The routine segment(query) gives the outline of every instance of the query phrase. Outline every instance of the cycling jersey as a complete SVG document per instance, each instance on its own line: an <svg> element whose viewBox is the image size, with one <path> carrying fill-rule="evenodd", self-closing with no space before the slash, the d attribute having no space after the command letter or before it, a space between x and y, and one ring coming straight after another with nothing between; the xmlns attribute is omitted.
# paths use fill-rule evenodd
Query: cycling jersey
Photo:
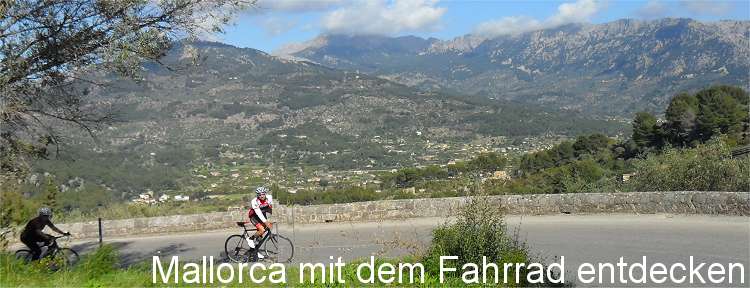
<svg viewBox="0 0 750 288"><path fill-rule="evenodd" d="M251 200L251 208L248 213L248 218L253 219L257 217L260 222L268 222L264 214L267 213L271 213L272 209L273 201L271 195L266 195L266 199L262 200L257 197Z"/></svg>
<svg viewBox="0 0 750 288"><path fill-rule="evenodd" d="M44 216L37 216L29 221L24 228L21 234L21 238L34 239L42 239L47 240L50 236L47 234L42 232L46 226L48 226L57 232L62 234L63 232L56 227L52 223L48 217Z"/></svg>

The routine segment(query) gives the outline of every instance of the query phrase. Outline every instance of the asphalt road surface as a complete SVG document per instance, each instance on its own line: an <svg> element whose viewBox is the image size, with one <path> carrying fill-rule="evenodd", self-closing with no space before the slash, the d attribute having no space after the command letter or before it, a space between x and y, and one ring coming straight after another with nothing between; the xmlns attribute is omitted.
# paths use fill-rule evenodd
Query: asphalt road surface
<svg viewBox="0 0 750 288"><path fill-rule="evenodd" d="M648 256L648 262L661 262L668 266L672 263L688 263L691 255L696 262L744 263L746 284L750 279L750 217L642 215L553 215L549 216L510 216L505 219L511 229L518 229L519 236L526 241L533 251L548 262L555 261L558 256L565 256L565 267L574 270L583 262L595 263L604 262L616 263L621 256L629 263L640 262L643 256ZM425 248L431 238L432 229L446 220L438 218L414 219L364 223L331 223L298 225L284 224L278 225L279 232L293 240L295 247L295 262L331 262L329 256L341 257L347 261L372 255L389 256L398 256ZM169 256L178 254L183 262L209 255L221 260L225 238L242 230L233 228L228 230L151 236L139 236L104 239L118 248L125 262L130 263L151 259L153 255ZM74 242L74 247L84 252L96 246L96 242Z"/></svg>

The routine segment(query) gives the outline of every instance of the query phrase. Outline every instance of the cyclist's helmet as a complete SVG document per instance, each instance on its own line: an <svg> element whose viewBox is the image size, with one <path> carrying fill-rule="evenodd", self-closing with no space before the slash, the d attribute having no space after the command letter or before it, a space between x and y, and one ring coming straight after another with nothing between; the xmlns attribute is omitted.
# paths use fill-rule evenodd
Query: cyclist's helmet
<svg viewBox="0 0 750 288"><path fill-rule="evenodd" d="M52 217L52 210L50 208L46 207L40 207L38 211L38 215L43 216L41 215L45 216Z"/></svg>
<svg viewBox="0 0 750 288"><path fill-rule="evenodd" d="M261 187L257 187L255 191L256 192L256 196L259 196L268 194L270 192L269 189L263 186L259 186Z"/></svg>

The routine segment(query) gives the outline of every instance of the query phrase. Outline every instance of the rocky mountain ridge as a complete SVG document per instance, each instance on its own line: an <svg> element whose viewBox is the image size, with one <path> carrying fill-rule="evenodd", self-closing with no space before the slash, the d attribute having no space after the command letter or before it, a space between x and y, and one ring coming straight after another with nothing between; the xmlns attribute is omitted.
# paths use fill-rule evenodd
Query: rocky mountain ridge
<svg viewBox="0 0 750 288"><path fill-rule="evenodd" d="M291 55L335 68L360 71L426 90L451 89L467 94L480 95L494 99L511 100L609 116L628 115L640 110L661 111L672 95L681 91L697 89L712 84L729 84L747 87L750 68L750 21L699 22L695 20L666 18L650 21L625 19L602 24L567 24L559 27L488 39L473 35L467 35L444 41L409 36L392 38L380 36L351 36L331 35L318 37L313 41L316 45L300 46Z"/></svg>

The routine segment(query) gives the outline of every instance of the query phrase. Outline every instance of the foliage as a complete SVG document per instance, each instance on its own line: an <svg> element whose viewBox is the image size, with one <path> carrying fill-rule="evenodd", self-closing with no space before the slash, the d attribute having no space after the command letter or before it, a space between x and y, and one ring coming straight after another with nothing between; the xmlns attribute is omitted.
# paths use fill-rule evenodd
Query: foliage
<svg viewBox="0 0 750 288"><path fill-rule="evenodd" d="M682 147L695 146L719 135L726 135L728 143L737 144L750 144L747 133L750 126L750 115L747 110L750 100L750 96L743 88L719 85L710 87L699 91L694 94L682 93L674 96L665 112L666 122L662 124L657 123L656 119L653 115L643 112L637 114L633 122L633 134L632 139L640 153L662 148L666 143L676 147Z"/></svg>
<svg viewBox="0 0 750 288"><path fill-rule="evenodd" d="M460 208L455 222L447 223L433 230L433 240L422 260L428 273L438 274L440 269L440 257L446 255L458 256L456 267L462 267L467 263L482 263L485 256L487 262L497 263L500 268L506 263L529 263L534 262L529 248L525 243L520 241L517 235L510 232L504 222L502 208L481 196L470 199L470 203ZM518 283L519 287L535 286L525 282L527 270L522 268L520 271L510 270L514 272L518 272L522 283ZM514 286L516 274L510 272L508 283ZM460 270L455 272L449 272L449 277L459 278ZM504 283L504 279L499 279L500 283ZM543 285L547 287L550 283Z"/></svg>
<svg viewBox="0 0 750 288"><path fill-rule="evenodd" d="M87 104L85 97L94 86L101 84L89 78L93 72L100 71L111 72L135 78L142 62L159 60L175 40L200 33L219 29L220 25L227 22L229 8L238 6L241 2L228 0L210 1L191 0L187 1L175 0L153 2L132 0L128 1L103 1L73 0L61 1L17 0L8 6L3 5L3 14L8 16L0 18L0 92L4 104L0 116L3 125L0 140L4 160L19 161L5 156L12 155L16 158L26 156L37 157L46 155L46 146L51 144L58 145L63 141L59 128L60 122L72 124L89 132L113 120L112 113ZM208 26L196 20L202 17L210 17L216 20L213 25ZM3 166L2 172L17 172L15 168Z"/></svg>
<svg viewBox="0 0 750 288"><path fill-rule="evenodd" d="M638 112L633 121L633 133L631 138L640 153L646 152L650 149L657 149L663 147L663 134L660 127L657 123L657 119L652 114L645 112Z"/></svg>
<svg viewBox="0 0 750 288"><path fill-rule="evenodd" d="M141 1L137 0L115 1L67 0L63 1L18 0L0 3L0 10L4 16L0 18L0 117L0 180L2 184L24 178L29 170L30 162L47 157L53 151L47 147L54 144L56 154L66 141L67 127L79 128L92 135L96 129L113 122L114 116L108 108L90 104L87 98L91 90L104 85L90 76L111 73L136 78L142 62L159 60L175 40L211 30L216 31L220 25L228 21L228 8L246 5L240 1L228 0L207 1L193 0ZM12 207L7 203L21 204L25 201L12 191L3 189L0 193L0 200L3 204L0 223L3 229L18 223L31 205ZM56 186L48 179L46 205L56 206ZM211 17L213 25L201 24L200 17Z"/></svg>
<svg viewBox="0 0 750 288"><path fill-rule="evenodd" d="M46 194L44 199L43 206L53 209L53 211L57 211L58 206L57 203L57 196L59 192L59 188L56 186L51 177L47 177L46 186L45 185Z"/></svg>
<svg viewBox="0 0 750 288"><path fill-rule="evenodd" d="M726 86L712 86L694 94L682 93L675 96L666 111L667 122L660 123L655 116L644 112L636 114L632 123L633 130L631 139L618 143L601 134L578 137L575 142L563 142L547 150L521 156L517 172L521 177L508 182L490 183L484 188L493 194L520 193L553 193L619 191L694 190L708 191L723 190L743 191L748 190L746 160L730 158L730 149L736 145L748 142L747 135L748 115L747 111L748 93L739 88ZM635 171L637 176L630 182L623 184L619 176ZM704 145L707 137L718 137L712 144Z"/></svg>
<svg viewBox="0 0 750 288"><path fill-rule="evenodd" d="M613 147L614 141L606 136L601 134L593 134L586 136L579 136L575 142L565 141L552 147L551 149L524 155L521 158L518 171L522 174L529 174L538 172L544 169L565 165L580 159L588 157L607 157L604 154Z"/></svg>
<svg viewBox="0 0 750 288"><path fill-rule="evenodd" d="M23 224L34 216L38 207L26 200L24 198L19 191L19 186L17 181L0 181L0 191L2 191L0 201L0 250L5 249L9 243L9 237L14 237L15 228L19 225Z"/></svg>
<svg viewBox="0 0 750 288"><path fill-rule="evenodd" d="M467 168L464 172L468 171L477 172L491 173L495 171L504 169L508 162L507 158L497 153L483 153L473 158L467 162Z"/></svg>
<svg viewBox="0 0 750 288"><path fill-rule="evenodd" d="M0 279L2 279L2 286L54 287L152 287L150 272L145 265L127 268L119 267L119 257L115 248L109 245L105 245L92 252L82 255L81 261L70 269L64 269L53 272L43 265L38 265L38 262L26 263L15 259L14 255L7 253L0 254Z"/></svg>
<svg viewBox="0 0 750 288"><path fill-rule="evenodd" d="M378 200L380 197L373 189L358 187L349 187L341 189L330 189L326 191L318 192L305 190L297 191L297 193L292 193L282 190L274 190L275 199L283 199L280 204L293 204L302 205L323 204L344 203L368 201Z"/></svg>
<svg viewBox="0 0 750 288"><path fill-rule="evenodd" d="M85 273L85 278L91 280L96 279L104 275L115 272L118 267L119 269L119 256L116 248L108 244L106 244L99 248L98 248L92 253L87 254L85 258L75 268L80 270Z"/></svg>
<svg viewBox="0 0 750 288"><path fill-rule="evenodd" d="M485 174L504 169L508 163L508 159L497 153L482 153L465 162L459 162L442 167L436 165L432 165L421 168L404 168L392 173L384 173L378 176L383 188L401 188L414 187L421 183L436 180L446 180L464 174Z"/></svg>
<svg viewBox="0 0 750 288"><path fill-rule="evenodd" d="M495 110L477 113L467 117L465 121L477 124L477 132L486 135L518 136L537 135L547 133L551 131L571 136L586 133L600 132L610 134L616 133L622 128L620 123L613 121L595 120L590 118L590 115L582 115L574 113L556 111L556 113L550 113L544 110L540 111L512 102L503 102L501 106L496 103L487 103Z"/></svg>
<svg viewBox="0 0 750 288"><path fill-rule="evenodd" d="M379 179L384 183L383 187L397 187L395 188L413 187L418 181L425 180L430 180L443 179L448 177L448 171L441 169L439 166L431 165L424 168L408 168L400 169L395 172L382 175Z"/></svg>
<svg viewBox="0 0 750 288"><path fill-rule="evenodd" d="M645 159L636 159L633 163L635 174L626 184L626 189L633 191L750 191L750 157L733 158L728 144L720 139L715 139L706 144L699 144L696 148L686 149L668 148L661 153L648 155Z"/></svg>

